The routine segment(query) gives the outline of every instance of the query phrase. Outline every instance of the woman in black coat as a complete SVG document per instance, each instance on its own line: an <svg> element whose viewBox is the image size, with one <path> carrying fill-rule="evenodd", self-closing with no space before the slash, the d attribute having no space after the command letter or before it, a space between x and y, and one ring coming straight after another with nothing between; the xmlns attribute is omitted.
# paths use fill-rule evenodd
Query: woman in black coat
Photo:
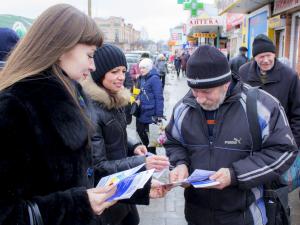
<svg viewBox="0 0 300 225"><path fill-rule="evenodd" d="M115 188L93 188L94 183L91 146L90 138L93 131L91 123L85 113L85 105L84 97L77 80L95 70L93 55L96 47L102 45L102 36L93 20L80 11L69 5L62 4L51 7L42 14L38 18L10 56L0 75L0 126L1 146L0 161L0 225L29 224L28 201L37 206L45 225L71 225L82 224L89 225L96 224L98 217L105 209L113 204L104 201L115 192Z"/></svg>
<svg viewBox="0 0 300 225"><path fill-rule="evenodd" d="M96 67L96 71L92 73L92 77L88 76L85 80L81 81L84 91L91 97L94 107L95 115L97 126L97 135L93 137L93 149L95 169L95 178L96 184L103 176L133 168L146 162L146 168L150 169L154 168L158 170L168 167L169 163L165 156L151 156L146 158L147 148L136 140L129 140L126 131L126 118L124 108L129 102L130 94L129 90L124 88L125 73L127 65L124 53L118 47L104 43L102 47L97 49L94 56ZM114 225L137 225L139 221L138 213L136 209L135 205L124 203L117 203L117 204L105 211L102 217L102 221L103 225L109 224ZM139 197L134 196L134 202L138 204L148 204L148 192L145 191L144 194L138 193ZM149 197L155 197L151 191Z"/></svg>

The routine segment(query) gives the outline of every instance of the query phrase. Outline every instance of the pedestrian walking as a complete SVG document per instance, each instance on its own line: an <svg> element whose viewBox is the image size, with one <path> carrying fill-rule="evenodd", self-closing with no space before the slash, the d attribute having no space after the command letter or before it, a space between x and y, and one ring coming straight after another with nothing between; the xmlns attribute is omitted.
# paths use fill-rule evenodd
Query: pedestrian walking
<svg viewBox="0 0 300 225"><path fill-rule="evenodd" d="M140 85L140 93L137 97L136 101L139 106L140 111L136 121L136 126L137 132L143 143L147 147L150 152L155 153L155 147L149 148L149 124L160 122L163 118L164 102L162 86L157 70L153 67L153 63L151 59L146 58L140 62L139 67L141 72Z"/></svg>
<svg viewBox="0 0 300 225"><path fill-rule="evenodd" d="M68 4L59 4L49 8L36 19L28 32L9 57L0 75L0 118L1 151L0 164L0 177L1 181L0 192L0 224L12 225L19 224L31 224L29 210L45 224L58 225L83 224L89 225L96 224L98 216L115 202L105 202L115 191L115 187L99 188L93 188L94 182L91 146L91 138L93 131L90 121L85 112L85 97L77 80L95 70L93 56L97 46L101 46L103 38L95 22L79 10Z"/></svg>
<svg viewBox="0 0 300 225"><path fill-rule="evenodd" d="M216 172L209 178L218 181L217 185L205 188L194 188L190 186L185 189L185 216L189 225L210 225L214 224L223 225L250 225L267 224L265 205L263 197L263 185L278 178L293 163L298 151L284 112L278 101L265 92L258 90L257 102L254 103L259 105L257 112L261 133L262 143L261 148L252 153L251 149L253 144L249 127L246 108L245 104L248 98L249 87L240 82L236 76L231 73L227 59L217 48L209 46L200 46L191 56L187 64L187 81L191 90L174 108L173 114L166 130L167 141L165 145L168 156L172 165L177 166L170 173L171 182L181 181L188 177L195 169L202 169Z"/></svg>
<svg viewBox="0 0 300 225"><path fill-rule="evenodd" d="M179 78L181 69L181 59L179 55L177 54L179 53L175 53L175 55L174 64L177 75L177 78Z"/></svg>
<svg viewBox="0 0 300 225"><path fill-rule="evenodd" d="M158 57L158 59L155 64L155 66L159 73L162 84L162 88L164 89L165 83L166 74L168 73L167 62L167 61L164 55L162 54L161 53Z"/></svg>
<svg viewBox="0 0 300 225"><path fill-rule="evenodd" d="M243 65L248 62L248 59L246 55L248 50L247 48L242 46L242 47L239 48L239 55L231 59L230 59L229 63L231 71L236 74L238 74L239 68Z"/></svg>
<svg viewBox="0 0 300 225"><path fill-rule="evenodd" d="M187 53L183 52L180 58L181 64L181 68L183 77L187 76L186 75L186 67L187 61L189 57L189 55Z"/></svg>
<svg viewBox="0 0 300 225"><path fill-rule="evenodd" d="M145 169L155 169L159 171L169 166L168 159L164 156L152 156L146 157L147 149L142 143L127 136L126 127L127 126L124 106L128 106L130 95L129 89L124 88L125 74L127 70L127 63L124 53L116 46L109 44L105 44L96 50L94 57L96 68L92 75L81 81L84 90L91 99L94 107L96 130L96 136L93 137L93 154L95 173L95 186L102 177L138 166L146 162ZM117 203L105 211L101 217L102 225L135 225L139 224L139 216L135 204ZM131 203L144 204L149 204L149 188L144 188L138 195L131 198ZM157 187L150 192L150 197L153 196L153 192L157 189Z"/></svg>

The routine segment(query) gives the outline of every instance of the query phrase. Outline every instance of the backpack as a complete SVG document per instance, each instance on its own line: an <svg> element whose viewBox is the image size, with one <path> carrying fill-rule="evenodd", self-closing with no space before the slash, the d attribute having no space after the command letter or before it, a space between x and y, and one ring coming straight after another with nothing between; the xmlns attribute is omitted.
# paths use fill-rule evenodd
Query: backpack
<svg viewBox="0 0 300 225"><path fill-rule="evenodd" d="M290 225L290 209L288 203L288 190L289 190L287 185L283 184L279 181L275 181L268 184L264 185L264 191L263 196L265 204L268 221L267 225ZM253 87L248 90L247 94L246 107L248 122L253 143L251 155L254 151L258 151L261 149L262 141L261 131L258 118L257 109L257 103L258 87Z"/></svg>

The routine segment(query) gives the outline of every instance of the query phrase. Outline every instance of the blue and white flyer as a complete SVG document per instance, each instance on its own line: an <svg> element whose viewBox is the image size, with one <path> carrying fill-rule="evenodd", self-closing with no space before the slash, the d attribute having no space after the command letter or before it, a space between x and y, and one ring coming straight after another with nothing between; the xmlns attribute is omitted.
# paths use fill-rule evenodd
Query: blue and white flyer
<svg viewBox="0 0 300 225"><path fill-rule="evenodd" d="M214 180L209 179L209 177L215 173L215 171L211 171L205 170L197 169L187 178L187 182L193 186L193 187L198 188L202 188L214 186L219 184L219 182Z"/></svg>
<svg viewBox="0 0 300 225"><path fill-rule="evenodd" d="M196 169L190 176L182 181L165 184L165 185L169 186L174 187L178 186L191 185L195 188L202 188L214 186L219 184L219 182L214 180L209 179L209 177L215 173L215 171L210 171L206 170Z"/></svg>
<svg viewBox="0 0 300 225"><path fill-rule="evenodd" d="M150 170L148 170L137 173L144 165L139 166L132 169L113 174L106 177L103 177L99 182L97 186L98 187L113 185L117 185L117 189L115 194L108 199L106 200L108 201L112 201L116 200L127 199L131 197L135 192L138 188L139 189L143 188L147 181L150 179L154 172L154 169Z"/></svg>
<svg viewBox="0 0 300 225"><path fill-rule="evenodd" d="M145 163L136 167L110 175L104 177L98 182L97 187L101 186L100 187L113 185L118 183L122 180L138 172L145 164Z"/></svg>

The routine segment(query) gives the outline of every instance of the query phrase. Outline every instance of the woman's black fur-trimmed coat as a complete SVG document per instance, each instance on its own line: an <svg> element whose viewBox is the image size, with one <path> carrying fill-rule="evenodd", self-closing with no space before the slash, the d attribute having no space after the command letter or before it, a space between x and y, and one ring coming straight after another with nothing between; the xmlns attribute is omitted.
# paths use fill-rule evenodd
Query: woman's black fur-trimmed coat
<svg viewBox="0 0 300 225"><path fill-rule="evenodd" d="M90 76L86 78L88 79L82 80L81 84L85 93L91 98L92 104L94 107L94 112L92 117L95 122L97 132L93 137L93 155L95 174L95 178L96 184L102 177L138 166L145 163L145 156L134 156L134 148L141 143L127 136L126 129L126 118L124 108L128 104L130 96L130 92L126 89L121 90L113 99L103 87L99 87L92 79ZM139 217L135 204L149 204L149 200L150 182L148 182L143 189L138 190L129 200L119 202L105 211L100 218L103 225L115 225L124 222L125 216L128 224L134 225L139 223Z"/></svg>
<svg viewBox="0 0 300 225"><path fill-rule="evenodd" d="M33 78L28 78L19 82L0 93L0 135L1 141L0 164L0 225L29 224L27 208L25 204L25 200L33 200L38 204L45 225L70 225L83 224L87 225L94 224L96 221L87 196L86 189L93 186L93 175L88 173L92 165L92 157L88 132L79 109L58 80L48 72Z"/></svg>

